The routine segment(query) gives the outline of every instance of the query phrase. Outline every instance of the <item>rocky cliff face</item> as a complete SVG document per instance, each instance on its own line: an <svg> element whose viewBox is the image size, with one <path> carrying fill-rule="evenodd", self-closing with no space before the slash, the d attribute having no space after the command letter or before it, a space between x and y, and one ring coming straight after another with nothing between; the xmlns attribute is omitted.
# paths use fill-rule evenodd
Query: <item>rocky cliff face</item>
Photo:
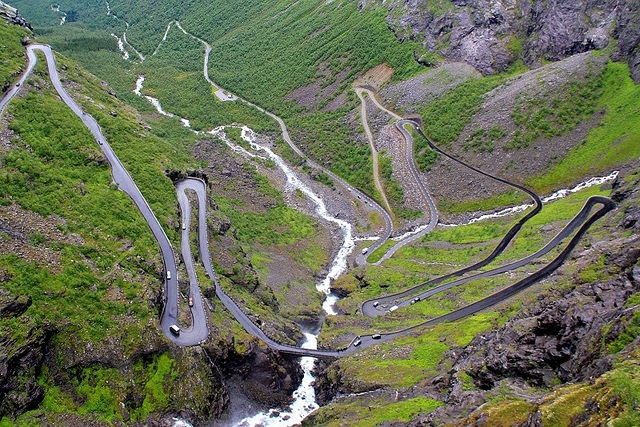
<svg viewBox="0 0 640 427"><path fill-rule="evenodd" d="M20 14L15 8L4 2L0 1L0 18L4 19L6 22L22 26L31 30L33 30L31 26Z"/></svg>
<svg viewBox="0 0 640 427"><path fill-rule="evenodd" d="M574 54L594 49L604 49L615 39L614 55L619 59L629 60L635 82L640 81L640 24L640 5L634 0L551 0L411 0L401 2L383 3L389 10L388 23L399 39L417 41L425 49L415 57L423 63L429 64L442 59L469 63L485 75L503 71L518 59L530 66L540 65L543 61L558 60ZM368 1L362 0L360 6L365 7Z"/></svg>
<svg viewBox="0 0 640 427"><path fill-rule="evenodd" d="M3 328L0 331L0 418L6 414L18 415L27 410L36 406L44 396L43 391L36 381L35 374L44 358L45 352L45 346L51 333L48 329L36 326L30 317L23 315L31 304L31 298L23 296L12 296L0 288L0 319L12 319L22 324L22 334L14 334L12 330Z"/></svg>

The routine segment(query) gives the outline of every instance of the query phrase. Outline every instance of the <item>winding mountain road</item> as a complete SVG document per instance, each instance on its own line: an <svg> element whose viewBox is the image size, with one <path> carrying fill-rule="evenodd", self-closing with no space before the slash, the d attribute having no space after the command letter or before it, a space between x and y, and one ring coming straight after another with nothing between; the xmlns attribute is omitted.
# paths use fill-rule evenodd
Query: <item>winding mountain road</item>
<svg viewBox="0 0 640 427"><path fill-rule="evenodd" d="M388 109L378 100L374 89L367 85L362 86L355 86L354 89L361 102L361 111L362 123L368 138L371 148L374 161L374 177L378 191L383 192L377 172L377 163L378 154L373 141L373 137L367 121L366 104L365 99L363 94L366 93L378 109L389 115L396 120L395 126L401 133L405 142L405 160L408 166L412 176L419 190L425 205L429 210L429 223L418 232L411 234L388 249L379 260L370 264L379 265L390 258L401 248L419 239L434 230L437 225L439 218L438 212L435 204L431 196L427 190L417 168L413 151L413 139L411 135L404 127L405 124L414 124L412 121L406 120L401 116L394 112ZM358 265L363 265L368 263L368 258L378 247L375 247L366 254L357 255L356 261ZM388 211L392 211L382 192Z"/></svg>
<svg viewBox="0 0 640 427"><path fill-rule="evenodd" d="M300 158L304 160L309 167L316 169L329 176L337 186L341 187L353 196L354 199L359 200L369 209L376 211L381 217L384 223L383 228L376 242L368 247L368 254L370 254L379 248L390 238L393 231L393 222L389 213L375 200L365 193L350 185L343 179L328 169L308 157L302 151L293 141L290 136L284 120L275 114L259 106L224 89L212 80L209 75L208 64L211 47L206 41L190 33L184 29L178 21L172 21L167 27L163 40L165 39L172 23L175 22L176 26L186 35L190 36L204 44L205 48L203 74L206 81L215 88L215 95L221 101L239 101L267 115L277 122L280 128L283 139L289 146ZM366 263L365 258L362 253L357 255L356 262L358 265ZM388 112L384 107L380 107ZM159 44L156 51L160 46Z"/></svg>
<svg viewBox="0 0 640 427"><path fill-rule="evenodd" d="M202 322L176 336L170 332L170 325L177 324L178 316L178 281L177 268L173 249L167 236L141 192L106 140L96 120L90 115L82 111L80 107L67 92L61 82L55 64L55 58L50 46L39 44L27 45L28 66L19 81L21 85L31 73L37 62L36 50L42 52L45 56L51 82L58 93L62 101L79 117L98 143L111 167L113 180L117 184L119 189L128 194L143 216L159 245L165 266L164 278L165 288L165 307L160 322L162 331L168 338L181 345L197 345L208 335L202 332L203 324L206 331L206 322ZM20 87L16 85L6 94L0 102L0 111L17 92ZM200 313L195 314L194 319L204 319L204 311L200 305Z"/></svg>
<svg viewBox="0 0 640 427"><path fill-rule="evenodd" d="M293 355L326 358L342 357L356 352L360 350L407 334L419 328L433 325L447 321L454 321L478 312L501 302L538 282L558 268L578 243L583 235L595 221L617 206L608 198L597 196L589 198L579 213L541 250L515 263L497 269L461 279L454 284L445 285L450 287L460 285L476 279L511 270L527 264L540 257L559 245L562 241L575 232L574 236L559 255L548 264L528 277L476 302L446 314L391 333L362 335L353 339L347 348L335 350L321 349L313 350L279 343L267 336L233 300L221 287L210 261L206 220L206 186L202 180L192 178L179 182L179 193L185 188L190 188L196 192L198 199L199 218L198 235L202 261L209 277L214 281L218 298L244 328L249 333L265 342L270 348ZM424 299L435 294L435 289L424 293ZM188 207L182 203L188 203L185 198L180 202L183 213ZM603 206L593 214L590 213L598 203Z"/></svg>
<svg viewBox="0 0 640 427"><path fill-rule="evenodd" d="M372 154L373 172L374 181L376 189L379 193L388 212L392 212L392 210L381 182L379 168L379 156L377 148L376 148L372 132L368 124L367 109L367 105L366 100L363 94L363 89L356 88L355 91L361 102L361 120L370 148Z"/></svg>
<svg viewBox="0 0 640 427"><path fill-rule="evenodd" d="M83 111L62 86L55 65L55 58L49 46L35 44L27 46L28 68L20 79L0 100L0 112L17 92L35 66L37 59L35 51L42 51L46 58L50 77L54 87L65 104L80 118L99 144L111 166L113 179L120 189L129 195L142 214L159 244L165 267L165 307L160 323L163 333L177 344L184 346L197 344L207 338L206 318L189 244L191 209L187 194L188 190L194 191L198 200L198 235L200 256L206 272L214 282L219 299L248 332L262 340L271 348L286 353L301 356L326 357L341 357L379 343L390 340L419 328L447 321L453 321L485 309L503 301L537 282L557 269L593 223L615 207L615 203L606 197L595 196L588 199L585 205L571 222L539 252L510 265L499 268L505 271L527 263L556 247L575 230L574 236L559 255L547 265L529 276L485 298L447 314L392 333L367 335L355 338L347 348L338 350L312 350L279 343L269 338L238 306L222 289L210 261L206 220L206 186L203 181L195 179L182 180L176 184L177 195L182 211L182 220L185 225L182 235L182 252L186 269L190 279L190 295L194 297L192 311L193 323L191 328L186 328L177 336L171 333L169 327L178 322L178 294L177 267L173 249L166 235L145 199L131 177L109 145L95 119ZM511 229L492 254L500 253L525 222L541 209L541 201L536 195L525 188L490 175L464 163L439 150L427 139L432 149L480 173L525 191L535 200L536 206L530 213ZM480 268L494 258L489 258L441 278L447 278ZM460 285L485 274L464 278L443 286ZM413 125L421 136L426 138L416 123L408 122ZM603 206L591 215L591 210L598 204ZM286 130L283 122L277 118L285 134ZM421 295L425 297L432 294L429 290Z"/></svg>

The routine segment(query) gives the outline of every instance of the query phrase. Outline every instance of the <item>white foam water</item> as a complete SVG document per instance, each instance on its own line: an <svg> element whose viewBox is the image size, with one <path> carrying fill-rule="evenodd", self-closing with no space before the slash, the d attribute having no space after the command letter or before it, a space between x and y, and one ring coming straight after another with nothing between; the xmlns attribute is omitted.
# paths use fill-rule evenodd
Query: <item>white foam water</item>
<svg viewBox="0 0 640 427"><path fill-rule="evenodd" d="M593 186L600 185L606 182L614 180L618 175L620 171L613 171L608 175L600 177L593 177L578 184L573 187L565 189L560 189L548 196L543 197L541 201L546 204L564 198L571 194ZM516 214L524 211L534 205L532 204L524 204L508 208L489 214L485 214L475 217L464 223L458 224L440 224L444 227L455 227L461 225L465 225L489 219L498 218Z"/></svg>

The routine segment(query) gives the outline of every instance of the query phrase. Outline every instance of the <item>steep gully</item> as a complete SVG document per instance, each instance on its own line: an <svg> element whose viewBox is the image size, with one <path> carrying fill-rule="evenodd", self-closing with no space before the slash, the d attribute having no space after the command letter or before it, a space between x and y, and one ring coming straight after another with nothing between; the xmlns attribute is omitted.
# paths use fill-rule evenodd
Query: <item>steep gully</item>
<svg viewBox="0 0 640 427"><path fill-rule="evenodd" d="M504 267L491 270L458 280L452 286L460 285L474 279L520 267L538 258L557 246L580 226L576 234L564 250L549 264L537 272L497 293L446 315L388 334L375 334L359 337L356 345L356 338L347 348L336 350L303 349L278 343L267 337L237 306L216 284L224 304L247 330L266 342L272 348L290 354L320 357L340 357L413 330L417 327L436 324L443 321L448 321L466 316L502 301L512 295L508 290L521 290L531 285L547 275L560 265L570 250L576 245L579 238L594 221L615 207L614 203L603 197L594 197L589 199L581 211L544 248L530 256ZM535 208L512 227L490 255L482 261L424 284L417 288L406 291L409 296L427 286L441 282L452 277L459 276L487 265L503 252L524 224L541 210L542 202L537 195L524 187L486 173L449 155L434 145L422 132L417 122L413 120L400 120L396 125L407 140L407 147L412 147L412 138L403 126L410 125L424 138L432 149L445 156L478 173L525 192L531 197L535 204ZM273 118L279 123L285 140L295 152L305 160L309 166L317 168L328 174L356 195L358 191L349 187L347 183L332 173L306 157L290 138L283 120L277 116L248 101L224 92L226 96L220 100L236 99L254 107ZM378 315L380 310L372 311L373 301L363 303L363 313L371 315ZM603 204L602 208L590 216L589 213L596 204ZM207 53L211 50L205 41L193 36L205 44ZM391 234L388 226L389 235L377 242L381 245ZM186 34L188 34L176 20L176 25ZM207 81L220 89L207 75ZM396 300L406 295L394 295L392 299ZM411 163L415 168L415 163L411 154ZM443 286L440 291L449 289ZM203 69L207 69L206 61ZM269 155L274 159L272 151ZM364 194L357 194L363 198ZM438 215L431 215L432 219ZM267 150L264 146L260 149Z"/></svg>
<svg viewBox="0 0 640 427"><path fill-rule="evenodd" d="M589 199L580 212L549 245L555 247L561 240L580 226L577 232L562 253L546 266L530 276L491 296L458 310L400 331L383 335L376 340L371 336L362 336L359 348L353 345L341 350L313 350L280 344L267 337L238 307L221 289L209 261L208 252L205 256L202 246L206 246L206 223L200 223L200 248L206 271L215 282L219 297L223 303L250 333L265 341L272 348L287 353L304 356L329 357L340 357L377 343L391 339L416 328L461 318L495 304L524 289L554 271L563 261L592 223L616 206L608 198L594 197ZM66 92L59 81L52 52L48 46L40 45L28 46L29 67L19 82L23 83L36 62L35 49L44 52L53 84L63 100L91 131L111 164L114 181L129 195L140 210L160 245L167 271L176 271L175 260L170 243L141 193L104 138L95 119L82 111ZM162 329L166 336L182 345L193 345L201 329L194 326L191 331L182 335L178 338L170 334L168 326L176 322L177 312L177 283L175 276L166 283L167 304L161 320ZM203 202L206 195L204 188L197 190L198 186L185 183L183 188L191 188L197 191L201 211L200 222L204 216ZM0 109L17 91L17 86L9 91L1 104ZM590 216L590 210L597 204L602 204L602 208ZM194 311L201 311L205 332L204 312L201 303ZM411 123L423 137L425 137L415 123ZM283 121L278 121L285 132ZM461 284L472 279L467 277ZM433 149L439 150L429 142ZM477 169L471 168L480 173Z"/></svg>

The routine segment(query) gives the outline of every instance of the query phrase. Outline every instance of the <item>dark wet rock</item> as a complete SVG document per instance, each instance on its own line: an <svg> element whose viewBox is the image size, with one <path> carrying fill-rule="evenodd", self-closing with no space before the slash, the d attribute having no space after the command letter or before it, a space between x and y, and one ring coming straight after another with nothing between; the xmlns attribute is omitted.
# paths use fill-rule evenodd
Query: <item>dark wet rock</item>
<svg viewBox="0 0 640 427"><path fill-rule="evenodd" d="M616 25L614 33L617 42L613 58L617 60L628 60L631 71L632 78L636 83L640 83L640 14L639 12L640 6L636 0L621 0L618 4L616 19Z"/></svg>
<svg viewBox="0 0 640 427"><path fill-rule="evenodd" d="M227 232L231 227L231 221L227 218L226 220L222 220L219 225L218 228L218 234L221 235L225 235Z"/></svg>
<svg viewBox="0 0 640 427"><path fill-rule="evenodd" d="M37 406L44 396L43 390L38 384L36 375L45 357L45 349L53 331L46 327L36 326L32 319L23 314L31 303L31 299L13 298L5 294L0 307L5 316L19 317L24 331L15 337L10 330L0 330L0 419L4 416L14 417Z"/></svg>
<svg viewBox="0 0 640 427"><path fill-rule="evenodd" d="M297 358L287 356L266 347L260 342L256 340L237 342L234 336L228 336L225 341L207 345L205 349L216 365L220 367L222 374L226 377L232 378L241 385L244 394L254 401L271 407L290 403L292 394L297 388L302 380L303 374Z"/></svg>
<svg viewBox="0 0 640 427"><path fill-rule="evenodd" d="M5 318L17 317L23 314L32 304L32 300L30 296L23 296L13 297L7 294L1 293L0 289L0 319Z"/></svg>

